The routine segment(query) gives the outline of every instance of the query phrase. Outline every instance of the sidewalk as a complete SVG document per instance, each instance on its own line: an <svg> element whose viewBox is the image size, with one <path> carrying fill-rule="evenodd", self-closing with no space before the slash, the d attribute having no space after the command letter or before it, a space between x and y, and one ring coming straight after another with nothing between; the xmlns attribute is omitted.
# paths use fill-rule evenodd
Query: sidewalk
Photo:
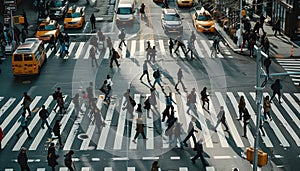
<svg viewBox="0 0 300 171"><path fill-rule="evenodd" d="M281 36L280 37L278 33L276 38L274 35L274 33L272 29L272 26L268 25L265 22L264 27L264 29L270 42L270 54L272 57L279 58L286 58L291 57L291 55L292 43L294 44L294 53L293 57L297 57L300 58L300 44L299 42L291 42L289 37L285 36L286 35ZM224 30L219 24L220 23L215 22L215 27L217 31L220 35L226 42L231 49L236 53L240 53L240 49L227 34ZM243 54L245 55L249 54L249 52L246 47L243 50ZM251 20L252 29L255 25L255 21Z"/></svg>

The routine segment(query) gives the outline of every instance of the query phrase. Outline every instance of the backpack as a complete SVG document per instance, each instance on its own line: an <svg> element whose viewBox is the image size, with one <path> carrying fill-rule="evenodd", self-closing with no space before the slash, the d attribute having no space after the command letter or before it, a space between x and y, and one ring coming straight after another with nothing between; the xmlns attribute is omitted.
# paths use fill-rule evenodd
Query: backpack
<svg viewBox="0 0 300 171"><path fill-rule="evenodd" d="M120 56L118 52L116 52L115 55L116 55L116 59L120 59Z"/></svg>
<svg viewBox="0 0 300 171"><path fill-rule="evenodd" d="M57 100L58 97L58 93L55 91L52 95L53 99L56 100Z"/></svg>
<svg viewBox="0 0 300 171"><path fill-rule="evenodd" d="M133 98L129 96L129 100L132 106L134 107L136 104L135 100L133 99L131 99Z"/></svg>
<svg viewBox="0 0 300 171"><path fill-rule="evenodd" d="M159 76L159 71L158 70L154 72L153 75L154 78L158 78Z"/></svg>

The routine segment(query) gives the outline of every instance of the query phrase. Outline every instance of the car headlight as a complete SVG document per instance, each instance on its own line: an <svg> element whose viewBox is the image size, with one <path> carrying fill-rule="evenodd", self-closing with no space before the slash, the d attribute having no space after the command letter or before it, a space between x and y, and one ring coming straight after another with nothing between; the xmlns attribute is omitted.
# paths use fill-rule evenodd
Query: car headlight
<svg viewBox="0 0 300 171"><path fill-rule="evenodd" d="M134 16L132 16L128 19L130 20L134 20Z"/></svg>
<svg viewBox="0 0 300 171"><path fill-rule="evenodd" d="M69 23L68 22L64 22L65 25Z"/></svg>
<svg viewBox="0 0 300 171"><path fill-rule="evenodd" d="M121 19L117 16L116 15L116 20L120 20Z"/></svg>

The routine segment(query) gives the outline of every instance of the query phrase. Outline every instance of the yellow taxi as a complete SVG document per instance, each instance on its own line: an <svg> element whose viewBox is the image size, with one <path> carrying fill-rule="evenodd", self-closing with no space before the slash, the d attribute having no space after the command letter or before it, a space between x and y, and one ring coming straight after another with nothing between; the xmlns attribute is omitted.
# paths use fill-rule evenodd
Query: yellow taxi
<svg viewBox="0 0 300 171"><path fill-rule="evenodd" d="M162 3L164 1L162 0L153 0L153 2L158 2Z"/></svg>
<svg viewBox="0 0 300 171"><path fill-rule="evenodd" d="M195 8L195 13L192 15L193 23L195 27L198 32L215 32L215 28L214 21L210 13L202 7L200 10L196 10Z"/></svg>
<svg viewBox="0 0 300 171"><path fill-rule="evenodd" d="M43 41L50 41L50 37L53 35L56 41L56 39L60 31L58 22L55 20L51 20L48 16L47 19L41 22L38 28L36 33L36 37Z"/></svg>
<svg viewBox="0 0 300 171"><path fill-rule="evenodd" d="M194 4L194 0L177 0L178 7L192 7Z"/></svg>
<svg viewBox="0 0 300 171"><path fill-rule="evenodd" d="M64 27L65 29L72 28L82 28L85 22L85 18L84 9L83 7L70 7L66 15L65 14L64 23Z"/></svg>

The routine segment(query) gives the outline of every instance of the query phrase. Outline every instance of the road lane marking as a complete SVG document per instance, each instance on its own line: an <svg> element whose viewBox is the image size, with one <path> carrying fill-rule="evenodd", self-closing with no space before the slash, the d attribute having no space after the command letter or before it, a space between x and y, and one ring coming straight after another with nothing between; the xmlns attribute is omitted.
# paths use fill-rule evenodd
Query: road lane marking
<svg viewBox="0 0 300 171"><path fill-rule="evenodd" d="M123 137L124 137L124 131L125 123L127 119L127 110L126 108L122 109L123 107L123 105L125 101L126 100L124 96L123 95L121 106L120 113L118 121L117 132L116 130L115 135L114 148L112 149L117 150L121 150ZM129 103L128 101L127 103Z"/></svg>
<svg viewBox="0 0 300 171"><path fill-rule="evenodd" d="M85 42L80 42L80 43L75 54L74 59L78 59L79 58L81 53L82 53L82 50L84 46Z"/></svg>

